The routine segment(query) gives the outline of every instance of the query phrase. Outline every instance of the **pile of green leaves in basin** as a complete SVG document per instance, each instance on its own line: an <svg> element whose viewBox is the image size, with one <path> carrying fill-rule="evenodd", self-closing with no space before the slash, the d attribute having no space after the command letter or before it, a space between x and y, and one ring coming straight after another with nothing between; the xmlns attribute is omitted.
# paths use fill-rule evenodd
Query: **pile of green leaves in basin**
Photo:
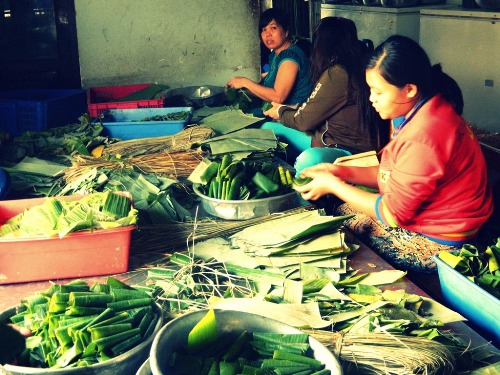
<svg viewBox="0 0 500 375"><path fill-rule="evenodd" d="M11 218L0 227L0 237L19 237L35 235L57 236L61 238L72 232L84 230L105 229L134 225L137 221L137 210L132 207L132 202L128 197L108 191L103 193L96 193L83 197L78 200L60 199L52 197L46 199L43 204L37 205Z"/></svg>
<svg viewBox="0 0 500 375"><path fill-rule="evenodd" d="M184 111L179 111L181 112L177 112L161 115L157 115L149 117L146 117L136 121L140 122L157 121L181 121L185 120L188 116L190 112Z"/></svg>
<svg viewBox="0 0 500 375"><path fill-rule="evenodd" d="M293 179L289 170L284 168L282 165L277 165L271 162L254 162L247 160L233 160L230 154L224 154L221 158L211 161L200 175L201 182L198 186L202 193L211 198L226 200L246 200L263 198L282 195L292 192Z"/></svg>
<svg viewBox="0 0 500 375"><path fill-rule="evenodd" d="M195 374L300 374L327 375L331 373L320 360L313 358L308 339L308 333L286 333L250 332L243 330L235 340L230 340L219 332L217 328L217 319L214 310L209 310L205 316L193 327L188 336L187 347L172 353L169 359L170 369L174 375Z"/></svg>
<svg viewBox="0 0 500 375"><path fill-rule="evenodd" d="M475 246L468 244L463 245L461 249L456 253L444 252L440 252L438 257L461 274L500 300L500 236L493 245L487 246L486 250L481 251Z"/></svg>
<svg viewBox="0 0 500 375"><path fill-rule="evenodd" d="M159 310L154 310L154 300L147 294L109 276L106 283L96 283L90 287L84 280L75 280L65 284L53 284L45 291L31 295L22 300L23 311L11 317L11 322L30 329L33 334L26 340L26 348L17 361L18 365L39 368L67 368L91 365L105 361L125 352L145 341L154 331L161 316Z"/></svg>

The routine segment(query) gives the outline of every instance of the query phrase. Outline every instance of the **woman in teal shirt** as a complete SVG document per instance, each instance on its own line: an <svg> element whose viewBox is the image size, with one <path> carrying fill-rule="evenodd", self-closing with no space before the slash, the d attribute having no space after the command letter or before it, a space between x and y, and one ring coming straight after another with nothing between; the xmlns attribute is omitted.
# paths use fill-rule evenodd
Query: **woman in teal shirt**
<svg viewBox="0 0 500 375"><path fill-rule="evenodd" d="M310 66L308 57L301 48L291 42L289 32L289 22L282 10L271 8L262 13L259 22L260 37L264 45L271 51L269 72L263 74L261 82L256 82L244 77L234 77L227 82L226 86L236 89L245 89L255 96L265 101L283 103L294 105L300 104L308 98L312 90L312 84L309 75Z"/></svg>

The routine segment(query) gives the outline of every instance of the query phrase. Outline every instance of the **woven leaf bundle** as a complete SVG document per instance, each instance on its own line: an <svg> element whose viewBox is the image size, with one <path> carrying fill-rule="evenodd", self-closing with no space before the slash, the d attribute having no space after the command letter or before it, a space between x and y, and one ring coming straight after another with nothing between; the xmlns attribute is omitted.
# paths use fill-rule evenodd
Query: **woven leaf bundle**
<svg viewBox="0 0 500 375"><path fill-rule="evenodd" d="M381 374L390 375L411 374L446 375L455 373L456 359L451 350L446 346L436 341L421 337L415 337L382 333L374 333L358 334L348 333L344 334L336 332L317 330L305 330L308 334L330 349L340 360L345 374L372 374L377 375Z"/></svg>

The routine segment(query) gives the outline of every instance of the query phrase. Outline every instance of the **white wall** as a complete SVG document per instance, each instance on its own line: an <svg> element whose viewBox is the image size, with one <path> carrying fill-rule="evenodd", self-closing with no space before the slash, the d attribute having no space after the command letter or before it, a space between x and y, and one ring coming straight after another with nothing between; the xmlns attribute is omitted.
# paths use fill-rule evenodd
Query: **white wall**
<svg viewBox="0 0 500 375"><path fill-rule="evenodd" d="M91 0L75 0L77 31L82 82L82 87L107 86L127 84L152 83L168 84L171 88L205 84L222 86L234 75L246 76L253 79L258 79L260 70L260 57L259 36L257 28L260 11L260 4L259 0Z"/></svg>
<svg viewBox="0 0 500 375"><path fill-rule="evenodd" d="M432 63L441 63L443 70L457 81L462 91L464 99L464 116L471 124L492 132L500 132L500 23L494 18L495 12L453 10L433 11L429 10L421 12L420 25L420 43L427 51Z"/></svg>

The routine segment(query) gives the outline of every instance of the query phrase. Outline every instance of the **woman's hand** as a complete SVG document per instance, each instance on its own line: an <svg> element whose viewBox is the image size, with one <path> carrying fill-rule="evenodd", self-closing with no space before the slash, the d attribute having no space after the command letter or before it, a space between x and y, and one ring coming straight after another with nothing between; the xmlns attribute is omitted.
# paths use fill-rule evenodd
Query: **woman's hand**
<svg viewBox="0 0 500 375"><path fill-rule="evenodd" d="M24 350L25 346L25 338L31 336L31 332L26 328L12 324L5 324L1 323L0 326L0 340L2 341L0 344L0 365L7 363L11 363L15 364L15 360L16 356Z"/></svg>
<svg viewBox="0 0 500 375"><path fill-rule="evenodd" d="M339 175L338 170L338 166L332 163L321 163L307 168L302 171L301 172L301 177L305 178L308 177L313 178L313 175L319 173L323 172L338 176Z"/></svg>
<svg viewBox="0 0 500 375"><path fill-rule="evenodd" d="M28 328L24 327L14 324L9 324L11 327L24 337L30 337L32 333Z"/></svg>
<svg viewBox="0 0 500 375"><path fill-rule="evenodd" d="M353 185L353 181L371 181L375 176L379 166L371 167L360 167L344 166L327 163L322 163L302 170L300 174L300 178L311 178L312 180L307 184L299 186L294 185L295 190L300 193L305 200L316 200L326 194L333 194L344 202L348 203L358 210L363 212L376 219L375 206L379 194L361 189ZM363 186L371 186L367 184Z"/></svg>
<svg viewBox="0 0 500 375"><path fill-rule="evenodd" d="M316 166L303 170L301 173L301 178L309 178L313 179L309 183L299 186L294 184L294 189L301 194L302 198L306 200L316 200L327 194L335 194L337 187L344 183L340 178L332 174L329 167L332 164L323 163Z"/></svg>
<svg viewBox="0 0 500 375"><path fill-rule="evenodd" d="M271 101L272 108L271 108L268 110L263 112L264 115L270 117L275 120L277 120L279 119L279 115L278 110L282 105L283 104L272 102Z"/></svg>
<svg viewBox="0 0 500 375"><path fill-rule="evenodd" d="M226 86L231 87L235 89L238 89L247 88L250 82L253 82L249 79L244 77L233 77L233 78L229 80L226 84Z"/></svg>

